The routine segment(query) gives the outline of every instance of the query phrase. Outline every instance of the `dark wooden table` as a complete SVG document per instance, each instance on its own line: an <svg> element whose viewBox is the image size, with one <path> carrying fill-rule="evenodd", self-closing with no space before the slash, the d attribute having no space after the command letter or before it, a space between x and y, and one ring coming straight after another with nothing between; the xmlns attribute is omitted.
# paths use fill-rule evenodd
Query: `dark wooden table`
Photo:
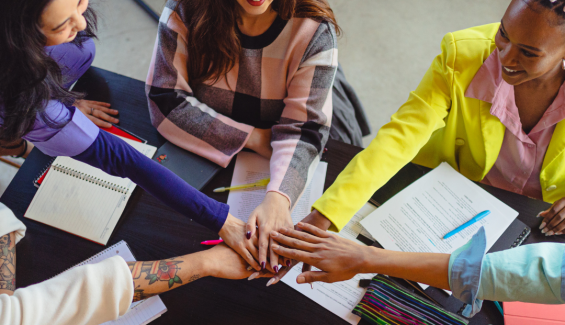
<svg viewBox="0 0 565 325"><path fill-rule="evenodd" d="M156 320L155 324L346 324L341 319L309 299L282 283L266 288L266 279L233 281L205 278L161 295L169 311ZM23 287L45 280L86 259L104 249L102 246L56 229L22 217L36 192L32 182L49 161L49 157L34 149L5 192L0 201L7 205L27 227L26 237L18 244L17 285ZM156 260L203 250L199 243L204 240L218 238L216 234L193 221L175 212L141 189L137 188L113 233L108 246L123 240L128 242L138 260ZM165 142L150 122L144 90L144 83L97 68L91 68L75 86L75 90L87 92L89 99L111 102L113 108L120 110L121 126L148 140L149 144L159 147ZM534 230L527 243L546 241L565 241L558 237L545 237L536 229L539 222L535 217L538 212L549 207L546 203L487 186L482 187L519 212L519 218ZM361 149L356 147L330 140L322 160L329 162L325 187L329 187L346 165ZM373 196L380 204L424 174L424 170L410 163ZM234 166L234 161L223 170L203 189L204 193L219 201L227 202L227 193L213 193L212 189L230 184ZM483 311L472 319L471 324L503 324L503 319L492 303L485 302ZM462 303L434 288L428 288L427 292L450 310L457 311Z"/></svg>

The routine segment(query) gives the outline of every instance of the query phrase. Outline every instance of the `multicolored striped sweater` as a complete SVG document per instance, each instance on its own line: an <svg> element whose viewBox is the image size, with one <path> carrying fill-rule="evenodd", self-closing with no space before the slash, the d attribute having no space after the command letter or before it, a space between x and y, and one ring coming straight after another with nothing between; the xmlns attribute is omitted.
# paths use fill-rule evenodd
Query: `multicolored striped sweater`
<svg viewBox="0 0 565 325"><path fill-rule="evenodd" d="M333 25L306 18L293 18L287 21L278 17L266 32L253 38L239 33L242 49L239 61L227 75L214 83L212 81L195 84L188 80L186 36L189 32L183 22L190 17L182 8L176 8L176 1L169 0L160 19L158 35L146 84L146 90L152 122L161 134L171 142L225 167L245 145L254 128L271 128L273 154L270 162L271 180L266 190L277 192L287 197L293 206L300 197L316 168L329 135L332 112L332 87L338 65L336 35Z"/></svg>

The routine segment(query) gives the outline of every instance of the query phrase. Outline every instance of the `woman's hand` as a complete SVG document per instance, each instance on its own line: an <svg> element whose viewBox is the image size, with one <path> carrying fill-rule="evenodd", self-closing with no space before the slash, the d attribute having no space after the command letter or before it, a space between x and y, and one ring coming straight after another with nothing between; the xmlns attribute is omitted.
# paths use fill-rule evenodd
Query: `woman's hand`
<svg viewBox="0 0 565 325"><path fill-rule="evenodd" d="M202 253L206 254L204 261L205 274L213 277L238 280L249 277L254 271L248 268L248 263L237 253L226 245L224 244L220 244ZM272 275L263 273L258 277L269 277Z"/></svg>
<svg viewBox="0 0 565 325"><path fill-rule="evenodd" d="M259 261L261 265L261 269L265 269L267 265L267 258L269 258L269 265L276 274L280 270L279 261L279 256L269 247L272 241L269 237L269 232L285 227L292 228L293 224L290 213L290 204L288 199L282 195L276 192L268 192L263 201L251 214L248 220L246 228L246 236L249 238L255 236L258 230Z"/></svg>
<svg viewBox="0 0 565 325"><path fill-rule="evenodd" d="M322 271L307 271L300 274L297 278L297 283L309 283L319 281L330 283L347 280L359 273L364 273L364 266L368 265L372 252L370 247L357 244L354 242L322 230L314 226L299 222L297 226L304 230L303 232L294 230L290 228L284 228L277 232L275 231L271 232L271 238L280 244L273 244L272 248L277 254L312 265L320 269Z"/></svg>
<svg viewBox="0 0 565 325"><path fill-rule="evenodd" d="M543 218L543 222L541 224L539 229L542 229L542 233L546 234L546 236L558 235L562 235L565 231L565 222L563 222L565 219L565 198L562 198L554 203L548 210L542 212L537 216Z"/></svg>
<svg viewBox="0 0 565 325"><path fill-rule="evenodd" d="M308 224L316 227L325 232L331 226L331 222L326 217L316 210L314 209L311 213L302 220L299 224ZM299 261L291 259L285 257L285 267L271 278L270 284L275 284L281 280ZM306 272L311 270L311 266L307 263L303 263L302 268L302 272ZM303 231L298 225L294 227L296 231Z"/></svg>
<svg viewBox="0 0 565 325"><path fill-rule="evenodd" d="M262 129L254 128L248 140L245 145L245 147L254 151L265 158L270 159L272 155L272 151L271 141L272 133L271 129Z"/></svg>
<svg viewBox="0 0 565 325"><path fill-rule="evenodd" d="M254 269L258 271L262 270L257 261L259 258L257 247L257 236L249 236L246 240L246 223L229 214L219 234L227 245L235 251Z"/></svg>
<svg viewBox="0 0 565 325"><path fill-rule="evenodd" d="M112 106L108 103L94 101L84 100L78 100L73 104L95 124L100 127L107 128L111 127L113 125L110 123L119 123L119 120L107 114L115 115L118 114L118 110L111 109L108 107Z"/></svg>

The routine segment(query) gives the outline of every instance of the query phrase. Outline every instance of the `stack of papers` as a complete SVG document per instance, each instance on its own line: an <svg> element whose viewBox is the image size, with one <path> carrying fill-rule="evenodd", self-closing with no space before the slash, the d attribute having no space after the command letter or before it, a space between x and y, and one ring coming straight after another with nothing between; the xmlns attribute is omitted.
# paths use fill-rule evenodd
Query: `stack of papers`
<svg viewBox="0 0 565 325"><path fill-rule="evenodd" d="M451 253L468 242L481 226L485 228L487 239L487 251L494 244L518 215L518 213L471 181L459 173L446 163L442 164L406 188L377 209L361 222L367 230L385 249L398 251L411 252ZM442 239L446 234L465 223L484 210L490 210L491 214L448 239Z"/></svg>

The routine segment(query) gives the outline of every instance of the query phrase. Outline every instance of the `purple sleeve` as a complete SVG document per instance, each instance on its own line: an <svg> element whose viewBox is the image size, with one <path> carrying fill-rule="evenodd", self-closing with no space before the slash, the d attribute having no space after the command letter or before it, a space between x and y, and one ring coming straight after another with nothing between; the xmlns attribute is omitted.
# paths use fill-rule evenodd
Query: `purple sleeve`
<svg viewBox="0 0 565 325"><path fill-rule="evenodd" d="M145 190L175 210L216 232L220 231L228 215L229 206L211 199L188 184L178 176L154 161L148 158L120 139L101 130L92 145L82 153L72 158L100 169L111 175L128 178Z"/></svg>
<svg viewBox="0 0 565 325"><path fill-rule="evenodd" d="M100 129L79 110L74 107L67 107L59 101L51 100L48 104L45 111L47 116L54 122L59 123L67 123L61 128L54 128L50 126L44 121L38 118L33 126L33 130L24 136L25 139L31 142L41 151L45 154L51 156L74 156L83 152L95 141Z"/></svg>

